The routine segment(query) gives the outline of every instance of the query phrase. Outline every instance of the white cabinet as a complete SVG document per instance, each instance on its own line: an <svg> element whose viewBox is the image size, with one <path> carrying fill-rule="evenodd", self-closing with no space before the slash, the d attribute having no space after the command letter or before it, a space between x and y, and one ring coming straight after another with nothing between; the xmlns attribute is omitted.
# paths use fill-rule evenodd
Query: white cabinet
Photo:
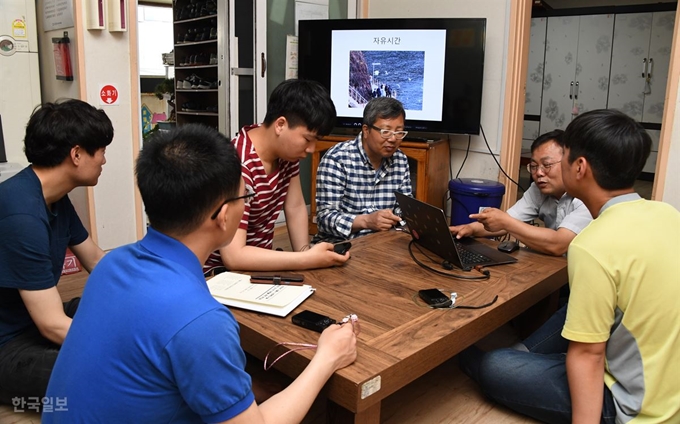
<svg viewBox="0 0 680 424"><path fill-rule="evenodd" d="M607 107L607 100L614 19L614 14L600 15L548 17L545 47L545 59L541 110L540 131L544 133L558 128L564 130L574 116L585 111Z"/></svg>
<svg viewBox="0 0 680 424"><path fill-rule="evenodd" d="M545 55L546 31L548 18L543 17L541 18L531 18L530 39L528 62L524 115L540 115Z"/></svg>
<svg viewBox="0 0 680 424"><path fill-rule="evenodd" d="M609 89L608 108L619 109L640 122L651 123L662 123L663 111L674 26L675 12L664 12L625 14L616 14L611 69L611 80Z"/></svg>
<svg viewBox="0 0 680 424"><path fill-rule="evenodd" d="M529 50L527 78L525 88L525 104L524 115L530 115L539 116L541 112L541 106L543 86L543 78L545 55L545 48L547 21L548 18L531 18L530 43ZM523 127L522 146L522 150L528 150L534 139L538 137L539 133L539 121L525 119Z"/></svg>
<svg viewBox="0 0 680 424"><path fill-rule="evenodd" d="M659 146L660 134L661 130L647 130L647 132L650 136L652 140L652 143L650 155L642 171L648 173L655 173L656 164Z"/></svg>

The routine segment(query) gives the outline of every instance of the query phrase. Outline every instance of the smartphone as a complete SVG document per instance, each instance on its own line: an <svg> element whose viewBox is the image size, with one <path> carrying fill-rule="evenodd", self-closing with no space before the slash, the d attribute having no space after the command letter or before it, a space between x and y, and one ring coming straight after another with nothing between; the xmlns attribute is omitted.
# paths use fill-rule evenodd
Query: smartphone
<svg viewBox="0 0 680 424"><path fill-rule="evenodd" d="M308 310L305 310L301 312L292 316L292 320L293 324L321 333L325 329L329 326L336 323L336 321L324 315L319 314Z"/></svg>
<svg viewBox="0 0 680 424"><path fill-rule="evenodd" d="M439 308L448 308L452 303L450 297L446 295L437 289L425 289L418 292L420 298L426 303L431 306Z"/></svg>
<svg viewBox="0 0 680 424"><path fill-rule="evenodd" d="M343 255L351 248L351 242L347 241L345 242L341 242L334 245L334 252Z"/></svg>

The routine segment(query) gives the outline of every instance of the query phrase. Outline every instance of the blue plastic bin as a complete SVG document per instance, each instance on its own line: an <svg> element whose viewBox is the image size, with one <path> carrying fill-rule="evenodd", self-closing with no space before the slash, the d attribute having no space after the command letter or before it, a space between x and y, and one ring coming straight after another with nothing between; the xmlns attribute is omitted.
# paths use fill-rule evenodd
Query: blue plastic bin
<svg viewBox="0 0 680 424"><path fill-rule="evenodd" d="M489 207L499 208L501 204L502 198L505 193L505 187L502 183L495 181L476 178L459 178L450 180L449 185L450 194L452 202L451 207L451 225L460 225L469 223L475 221L469 218L470 214L481 212L484 208Z"/></svg>

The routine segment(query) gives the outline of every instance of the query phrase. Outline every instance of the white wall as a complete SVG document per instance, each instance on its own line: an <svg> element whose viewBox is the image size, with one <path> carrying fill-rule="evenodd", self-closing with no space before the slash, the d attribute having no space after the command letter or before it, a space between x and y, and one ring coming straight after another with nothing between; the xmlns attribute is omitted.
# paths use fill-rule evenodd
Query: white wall
<svg viewBox="0 0 680 424"><path fill-rule="evenodd" d="M444 0L370 0L368 6L368 18L413 18L482 17L487 19L481 123L492 151L497 155L500 153L502 126L502 107L504 103L505 74L509 25L510 0ZM490 154L481 135L472 137L471 151L459 176L463 178L473 177L498 180L499 170ZM463 161L468 136L451 136L451 145L454 149L451 156L454 176Z"/></svg>
<svg viewBox="0 0 680 424"><path fill-rule="evenodd" d="M136 222L134 196L134 183L132 136L133 132L138 132L139 128L132 128L131 119L133 104L137 105L138 93L131 94L131 81L139 75L131 75L130 66L129 32L89 31L83 29L83 39L86 88L82 98L91 104L104 110L113 123L114 131L114 138L106 153L107 162L98 183L94 188L94 197L95 219L98 241L101 248L108 249L136 241ZM100 105L99 89L106 84L112 84L118 88L119 97L117 106Z"/></svg>
<svg viewBox="0 0 680 424"><path fill-rule="evenodd" d="M137 109L138 93L131 94L131 81L139 77L130 73L131 61L129 43L129 32L112 33L106 30L87 30L85 26L66 29L69 33L74 82L56 81L51 37L61 37L64 30L43 32L41 19L44 0L38 0L37 9L39 20L39 29L42 97L44 102L50 102L62 98L78 98L104 110L113 123L114 138L106 153L107 162L97 185L93 188L94 220L90 221L87 189L77 187L69 196L84 225L96 234L99 246L106 250L136 241L136 218L135 214L132 134L140 129L132 127L131 116L133 107ZM119 106L100 105L99 94L101 84L115 84L119 91ZM77 7L84 7L84 2L74 2L74 15L80 12L85 15L84 10L78 11ZM83 57L78 56L79 47L83 52ZM84 81L85 90L81 93L80 88ZM79 65L84 69L81 76ZM134 6L137 2L129 2Z"/></svg>
<svg viewBox="0 0 680 424"><path fill-rule="evenodd" d="M40 76L41 93L43 102L52 102L64 98L80 98L79 81L81 77L77 66L78 60L78 37L74 28L69 28L45 32L42 17L44 0L37 0L36 9L38 13L37 20L39 46ZM74 81L67 81L57 80L52 47L52 38L59 38L63 36L64 31L68 32L70 41L69 45ZM92 229L88 210L86 189L81 187L72 191L69 196L82 222L87 229Z"/></svg>

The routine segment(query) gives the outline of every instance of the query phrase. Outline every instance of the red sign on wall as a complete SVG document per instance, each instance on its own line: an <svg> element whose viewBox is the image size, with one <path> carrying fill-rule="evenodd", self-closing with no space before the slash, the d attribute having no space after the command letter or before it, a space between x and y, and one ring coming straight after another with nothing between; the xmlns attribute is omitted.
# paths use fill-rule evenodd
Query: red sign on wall
<svg viewBox="0 0 680 424"><path fill-rule="evenodd" d="M116 87L112 85L108 84L103 86L100 90L100 104L105 105L116 105L118 100L118 91Z"/></svg>

